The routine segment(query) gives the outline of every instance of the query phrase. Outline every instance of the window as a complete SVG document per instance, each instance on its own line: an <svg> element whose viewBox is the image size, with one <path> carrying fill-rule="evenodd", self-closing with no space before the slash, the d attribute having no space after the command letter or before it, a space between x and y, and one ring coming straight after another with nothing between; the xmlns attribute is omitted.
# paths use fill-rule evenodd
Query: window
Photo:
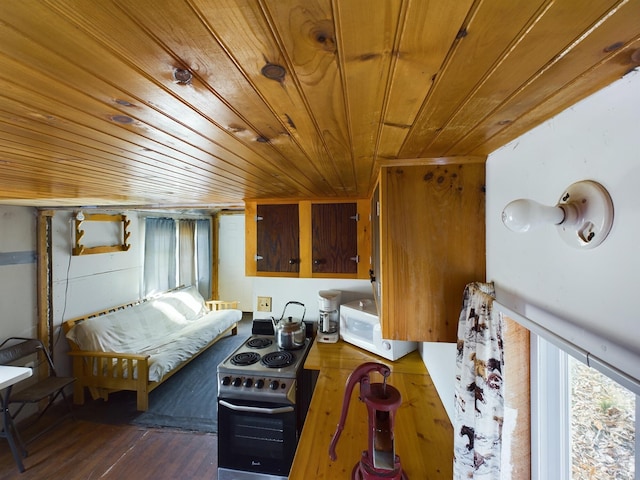
<svg viewBox="0 0 640 480"><path fill-rule="evenodd" d="M542 338L532 335L532 367L532 450L534 461L532 465L532 478L539 480L555 479L562 480L635 480L639 478L636 472L637 440L636 395L606 376L582 363Z"/></svg>
<svg viewBox="0 0 640 480"><path fill-rule="evenodd" d="M211 223L209 219L200 219L196 220L188 219L154 218L148 217L145 222L144 295L150 295L182 285L196 285L202 296L206 299L211 298Z"/></svg>
<svg viewBox="0 0 640 480"><path fill-rule="evenodd" d="M590 480L595 478L623 480L635 480L635 464L636 398L633 393L594 369L568 356L568 370L570 393L570 438L571 480Z"/></svg>

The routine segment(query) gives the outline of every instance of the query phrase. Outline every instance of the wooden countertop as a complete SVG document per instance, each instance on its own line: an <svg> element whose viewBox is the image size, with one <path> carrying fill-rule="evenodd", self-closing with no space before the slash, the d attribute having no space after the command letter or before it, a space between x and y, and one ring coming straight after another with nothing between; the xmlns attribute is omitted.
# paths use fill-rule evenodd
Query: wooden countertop
<svg viewBox="0 0 640 480"><path fill-rule="evenodd" d="M314 342L305 362L304 368L310 370L340 369L345 369L352 371L359 365L366 362L378 362L383 363L390 367L392 373L409 373L422 375L427 373L426 368L418 352L414 351L398 360L394 362L355 346L341 340L334 344Z"/></svg>
<svg viewBox="0 0 640 480"><path fill-rule="evenodd" d="M418 352L413 352L394 363L341 341L335 344L324 344L314 343L305 362L305 368L320 371L315 389L289 477L291 480L322 479L340 480L350 478L353 467L359 461L362 451L367 449L367 416L365 404L358 399L359 385L354 388L345 425L336 449L338 457L334 463L328 456L328 448L340 418L347 378L353 369L366 361L376 361L387 365L393 370L387 381L401 392L402 404L396 415L395 450L400 457L403 470L410 480L427 479L452 479L453 445L453 429L440 399ZM375 372L371 377L371 382L382 382L382 377Z"/></svg>

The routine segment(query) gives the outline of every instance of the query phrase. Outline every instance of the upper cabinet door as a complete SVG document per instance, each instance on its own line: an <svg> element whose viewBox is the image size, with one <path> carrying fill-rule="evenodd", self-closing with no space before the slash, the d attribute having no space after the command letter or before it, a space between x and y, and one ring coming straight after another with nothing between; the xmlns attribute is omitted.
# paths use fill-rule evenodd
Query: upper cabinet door
<svg viewBox="0 0 640 480"><path fill-rule="evenodd" d="M357 223L358 219L357 204L353 203L324 203L312 205L312 274L318 274L325 273L358 274L358 234Z"/></svg>
<svg viewBox="0 0 640 480"><path fill-rule="evenodd" d="M245 272L247 276L271 276L309 278L352 278L369 279L370 233L370 199L359 199L354 201L293 201L289 203L246 201L245 206Z"/></svg>
<svg viewBox="0 0 640 480"><path fill-rule="evenodd" d="M257 255L256 260L257 272L279 272L298 273L300 262L299 239L299 216L297 204L275 204L273 205L257 205Z"/></svg>

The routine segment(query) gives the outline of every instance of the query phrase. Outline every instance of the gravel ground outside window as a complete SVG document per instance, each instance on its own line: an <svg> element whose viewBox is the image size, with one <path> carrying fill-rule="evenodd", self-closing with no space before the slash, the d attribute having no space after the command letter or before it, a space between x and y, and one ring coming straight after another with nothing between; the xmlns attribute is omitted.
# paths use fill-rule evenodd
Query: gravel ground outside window
<svg viewBox="0 0 640 480"><path fill-rule="evenodd" d="M636 398L634 394L599 372L570 357L569 365L571 392L571 480L635 480L635 404Z"/></svg>

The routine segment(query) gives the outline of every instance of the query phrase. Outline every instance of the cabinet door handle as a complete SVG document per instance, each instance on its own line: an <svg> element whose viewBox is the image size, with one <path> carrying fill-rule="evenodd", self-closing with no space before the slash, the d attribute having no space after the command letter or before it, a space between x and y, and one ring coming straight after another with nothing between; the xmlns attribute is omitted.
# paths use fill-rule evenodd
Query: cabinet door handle
<svg viewBox="0 0 640 480"><path fill-rule="evenodd" d="M313 261L314 265L318 265L326 263L327 262L323 259L316 259Z"/></svg>
<svg viewBox="0 0 640 480"><path fill-rule="evenodd" d="M298 264L298 259L293 258L289 260L289 264L292 265L296 264L297 262Z"/></svg>

